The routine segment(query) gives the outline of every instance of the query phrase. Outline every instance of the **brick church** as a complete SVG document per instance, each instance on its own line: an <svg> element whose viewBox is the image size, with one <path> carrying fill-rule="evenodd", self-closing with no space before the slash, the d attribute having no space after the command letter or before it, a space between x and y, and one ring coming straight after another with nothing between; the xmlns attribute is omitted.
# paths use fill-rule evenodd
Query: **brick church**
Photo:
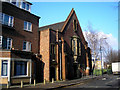
<svg viewBox="0 0 120 90"><path fill-rule="evenodd" d="M44 79L48 80L46 81L51 81L53 77L56 80L63 80L70 79L79 78L83 75L89 75L91 70L91 56L90 49L83 35L82 30L80 26L80 24L78 20L74 9L73 8L65 21L45 26L39 28L40 46L40 53L42 56L42 60L45 64L44 69Z"/></svg>

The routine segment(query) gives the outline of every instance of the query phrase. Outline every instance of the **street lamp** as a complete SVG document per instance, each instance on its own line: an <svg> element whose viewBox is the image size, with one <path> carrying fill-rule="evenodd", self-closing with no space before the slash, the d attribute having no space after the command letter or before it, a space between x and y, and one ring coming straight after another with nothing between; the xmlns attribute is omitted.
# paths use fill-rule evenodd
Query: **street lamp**
<svg viewBox="0 0 120 90"><path fill-rule="evenodd" d="M102 50L101 41L104 39L108 39L104 37L105 38L100 38L100 47L101 59L101 65L102 77L103 75L103 70L102 59Z"/></svg>

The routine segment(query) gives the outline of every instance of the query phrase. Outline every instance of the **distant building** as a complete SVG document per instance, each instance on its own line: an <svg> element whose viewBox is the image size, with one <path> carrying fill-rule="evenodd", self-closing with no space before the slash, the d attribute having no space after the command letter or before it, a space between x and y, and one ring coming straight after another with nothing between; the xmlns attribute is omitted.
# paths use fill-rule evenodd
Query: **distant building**
<svg viewBox="0 0 120 90"><path fill-rule="evenodd" d="M101 69L101 61L99 60L98 59L95 63L95 69ZM94 61L92 61L92 68L94 64Z"/></svg>
<svg viewBox="0 0 120 90"><path fill-rule="evenodd" d="M101 69L101 60L97 59L96 58L95 65L95 69ZM106 62L102 61L102 68L105 69L107 68L107 66ZM92 59L92 68L94 65L94 59Z"/></svg>

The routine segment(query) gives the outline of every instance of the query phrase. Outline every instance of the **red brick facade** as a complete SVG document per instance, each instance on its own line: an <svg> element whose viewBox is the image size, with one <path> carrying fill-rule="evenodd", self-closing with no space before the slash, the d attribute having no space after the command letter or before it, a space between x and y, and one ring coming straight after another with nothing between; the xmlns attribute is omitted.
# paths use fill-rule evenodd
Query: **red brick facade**
<svg viewBox="0 0 120 90"><path fill-rule="evenodd" d="M10 3L5 2L3 3L2 4L2 13L4 13L14 17L14 23L13 25L15 26L11 27L5 26L3 24L2 32L2 34L4 37L8 37L13 39L13 48L18 50L22 50L23 46L23 41L27 41L31 42L32 46L32 52L37 53L38 53L38 29L39 21L39 17L36 16L30 13L15 6L10 4ZM24 29L24 21L27 21L32 23L32 32L26 31Z"/></svg>
<svg viewBox="0 0 120 90"><path fill-rule="evenodd" d="M3 74L0 71L0 79L1 77L1 76L4 77L5 80L2 81L1 84L8 84L6 83L14 84L21 83L21 81L22 79L24 83L31 83L33 81L36 67L35 66L35 62L37 62L38 61L36 55L38 54L39 48L38 50L39 34L38 36L39 18L41 18L29 12L7 2L2 2L2 13L13 17L13 27L3 24L2 25L2 33L0 33L0 37L1 36L4 38L11 38L12 40L11 48L9 49L0 48L0 67L4 67L2 66L2 62L6 60L8 64L7 76L5 77L1 75ZM27 63L25 67L27 68L25 73L27 74L22 77L16 76L15 74L16 70L15 72L16 67L14 63L18 62L23 63L23 61ZM30 42L31 44L31 51L23 51L23 42L25 41ZM32 25L32 31L28 31L24 30L24 21L30 22ZM7 42L8 44L8 41Z"/></svg>
<svg viewBox="0 0 120 90"><path fill-rule="evenodd" d="M58 23L42 27L39 28L40 32L40 53L42 56L42 61L45 62L44 73L44 79L48 81L52 80L53 77L56 80L63 80L77 78L81 77L82 73L80 69L85 73L83 74L89 75L89 69L91 64L90 59L91 59L89 54L90 54L87 49L88 49L87 43L84 38L79 22L75 13L74 9L72 9L67 19L63 22ZM75 47L77 51L77 55L73 55L72 46L72 41L70 41L74 38L76 38L76 47ZM73 20L76 20L77 24L77 31L75 31L73 30L74 26L73 24ZM78 42L79 40L81 47L80 45L81 51L81 55L78 54ZM53 46L50 45L55 45L55 54L52 54L51 50L53 49ZM55 57L55 58L53 57L54 55Z"/></svg>

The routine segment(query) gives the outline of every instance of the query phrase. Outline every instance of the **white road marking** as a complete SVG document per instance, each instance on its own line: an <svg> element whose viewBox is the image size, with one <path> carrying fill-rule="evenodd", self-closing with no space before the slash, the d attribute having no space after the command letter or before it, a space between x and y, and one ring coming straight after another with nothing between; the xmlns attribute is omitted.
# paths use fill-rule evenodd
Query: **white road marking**
<svg viewBox="0 0 120 90"><path fill-rule="evenodd" d="M111 82L104 83L107 84L112 83L114 81L109 81Z"/></svg>
<svg viewBox="0 0 120 90"><path fill-rule="evenodd" d="M120 79L120 78L116 78L119 79Z"/></svg>
<svg viewBox="0 0 120 90"><path fill-rule="evenodd" d="M86 86L83 88L112 88L109 86ZM113 87L116 88L118 87Z"/></svg>
<svg viewBox="0 0 120 90"><path fill-rule="evenodd" d="M102 78L102 80L106 80L106 78Z"/></svg>
<svg viewBox="0 0 120 90"><path fill-rule="evenodd" d="M78 84L77 84L69 86L64 87L62 88L74 87L75 86L84 84L85 83L80 83Z"/></svg>

